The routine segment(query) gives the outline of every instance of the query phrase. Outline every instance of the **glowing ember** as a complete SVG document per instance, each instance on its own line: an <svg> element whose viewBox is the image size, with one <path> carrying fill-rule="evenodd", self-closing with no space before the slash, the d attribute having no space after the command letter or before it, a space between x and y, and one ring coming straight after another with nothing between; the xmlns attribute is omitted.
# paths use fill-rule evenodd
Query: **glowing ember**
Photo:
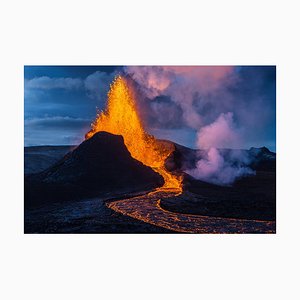
<svg viewBox="0 0 300 300"><path fill-rule="evenodd" d="M87 140L97 132L101 131L105 131L113 134L122 135L126 146L133 158L134 158L149 166L163 176L165 183L163 188L173 188L181 191L181 178L167 171L164 165L165 161L174 149L170 144L163 143L158 141L151 135L145 131L137 111L134 93L131 88L127 83L125 77L117 76L111 86L108 95L108 102L106 110L98 114L96 120L93 122L91 130L86 135Z"/></svg>

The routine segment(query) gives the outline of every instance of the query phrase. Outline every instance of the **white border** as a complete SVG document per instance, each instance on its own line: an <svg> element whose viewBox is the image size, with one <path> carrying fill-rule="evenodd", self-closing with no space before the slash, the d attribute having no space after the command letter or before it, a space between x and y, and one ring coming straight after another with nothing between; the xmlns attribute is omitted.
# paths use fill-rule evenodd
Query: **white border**
<svg viewBox="0 0 300 300"><path fill-rule="evenodd" d="M298 38L299 19L296 1L207 1L107 1L103 4L98 1L28 1L8 1L1 3L1 101L2 105L1 128L1 182L1 268L2 286L0 293L2 299L89 299L93 298L116 299L296 299L300 296L295 271L299 266L299 192L298 188L299 152L299 82L299 47ZM277 65L277 235L23 235L23 66L31 64L106 65L146 64L237 65Z"/></svg>

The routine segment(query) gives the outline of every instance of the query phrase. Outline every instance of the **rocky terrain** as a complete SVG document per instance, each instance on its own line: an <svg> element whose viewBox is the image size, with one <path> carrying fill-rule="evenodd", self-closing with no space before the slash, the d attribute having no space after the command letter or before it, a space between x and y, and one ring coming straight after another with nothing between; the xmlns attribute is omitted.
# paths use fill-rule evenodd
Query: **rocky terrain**
<svg viewBox="0 0 300 300"><path fill-rule="evenodd" d="M221 149L219 150L225 160L235 163L234 158L242 156L255 173L254 175L246 176L239 178L234 184L226 186L217 185L197 180L188 175L185 175L185 190L183 194L177 198L166 198L161 201L161 207L169 211L188 214L206 215L206 216L263 220L276 221L276 154L270 151L265 147L260 148L251 148L248 150L243 150ZM176 145L176 149L172 158L176 167L181 169L188 168L194 168L198 160L205 156L206 152L203 150L195 150L184 147L180 145Z"/></svg>
<svg viewBox="0 0 300 300"><path fill-rule="evenodd" d="M163 196L159 199L154 199L155 194L147 192L163 184L163 180L160 175L136 160L132 158L125 145L122 137L103 132L99 132L77 147L63 146L25 147L25 232L30 233L111 233L115 232L152 233L184 232L177 228L172 220L189 220L185 215L193 215L192 219L203 225L205 229L198 228L191 232L202 232L209 229L208 219L200 216L223 218L233 218L240 220L256 220L271 222L269 227L274 232L276 216L276 154L265 148L252 148L248 150L241 150L219 149L225 159L232 159L234 151L242 152L250 166L256 173L254 175L240 178L231 186L220 186L196 180L188 174L184 175L184 190L182 195L174 197L164 193L155 193ZM197 161L206 155L205 150L194 150L174 143L175 150L166 162L166 167L171 171L181 172L185 169L195 167ZM263 226L256 229L248 225L239 225L239 229L228 229L228 232L244 230L251 232L264 232ZM165 226L167 220L163 221L164 227L159 222L159 216L171 216L169 226ZM136 211L142 210L136 218L128 217L136 213L130 212L134 206ZM145 205L150 202L144 213L139 201L143 201ZM215 233L216 224L209 230ZM182 222L183 227L187 228L191 227L187 222L184 226ZM227 224L226 219L219 224ZM134 201L129 200L134 196ZM127 206L128 202L132 207Z"/></svg>
<svg viewBox="0 0 300 300"><path fill-rule="evenodd" d="M76 148L67 154L53 165L42 172L25 176L25 207L40 206L46 203L80 200L86 198L105 196L111 197L144 190L150 190L163 184L163 178L149 167L132 158L125 145L122 137L104 132L99 132L89 139L85 141Z"/></svg>

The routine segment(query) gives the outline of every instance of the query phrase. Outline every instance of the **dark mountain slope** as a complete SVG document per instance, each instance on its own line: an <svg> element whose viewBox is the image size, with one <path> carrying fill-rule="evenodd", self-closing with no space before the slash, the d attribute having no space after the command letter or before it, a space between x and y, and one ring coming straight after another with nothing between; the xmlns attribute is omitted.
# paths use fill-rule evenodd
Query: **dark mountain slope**
<svg viewBox="0 0 300 300"><path fill-rule="evenodd" d="M89 139L85 141L72 151L66 155L54 165L40 173L31 175L25 177L25 206L40 205L45 202L54 201L61 201L101 195L110 195L140 191L154 188L163 185L163 178L149 167L132 158L129 152L124 144L123 137L103 132L99 132Z"/></svg>

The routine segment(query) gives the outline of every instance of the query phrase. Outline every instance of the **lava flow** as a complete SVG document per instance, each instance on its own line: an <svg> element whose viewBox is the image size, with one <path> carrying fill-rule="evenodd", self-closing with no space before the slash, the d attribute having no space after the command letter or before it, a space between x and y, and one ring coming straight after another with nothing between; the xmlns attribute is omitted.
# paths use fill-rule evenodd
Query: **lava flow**
<svg viewBox="0 0 300 300"><path fill-rule="evenodd" d="M108 101L106 110L103 111L98 114L96 119L92 124L91 129L86 135L86 140L92 136L97 132L104 131L114 134L123 136L125 145L133 157L158 172L164 179L164 184L162 188L173 189L180 193L182 190L182 183L181 177L168 172L165 167L165 161L174 150L174 146L156 140L155 137L147 133L138 114L134 93L131 86L127 82L125 78L119 75L115 79L111 85L108 94Z"/></svg>
<svg viewBox="0 0 300 300"><path fill-rule="evenodd" d="M165 182L163 186L153 191L139 196L126 199L115 200L106 204L110 209L122 214L142 221L147 223L177 232L194 233L209 233L256 232L275 232L275 223L266 221L246 220L231 219L184 214L169 212L161 208L160 203L162 199L173 197L178 197L179 200L182 195L182 182L181 177L171 173L165 168L165 161L175 148L168 143L164 143L156 139L145 131L138 113L136 105L134 92L124 77L117 76L110 88L108 95L108 102L106 110L98 114L96 119L92 124L92 128L86 135L87 139L99 131L105 131L113 134L122 135L126 146L133 158L152 168L163 176Z"/></svg>

